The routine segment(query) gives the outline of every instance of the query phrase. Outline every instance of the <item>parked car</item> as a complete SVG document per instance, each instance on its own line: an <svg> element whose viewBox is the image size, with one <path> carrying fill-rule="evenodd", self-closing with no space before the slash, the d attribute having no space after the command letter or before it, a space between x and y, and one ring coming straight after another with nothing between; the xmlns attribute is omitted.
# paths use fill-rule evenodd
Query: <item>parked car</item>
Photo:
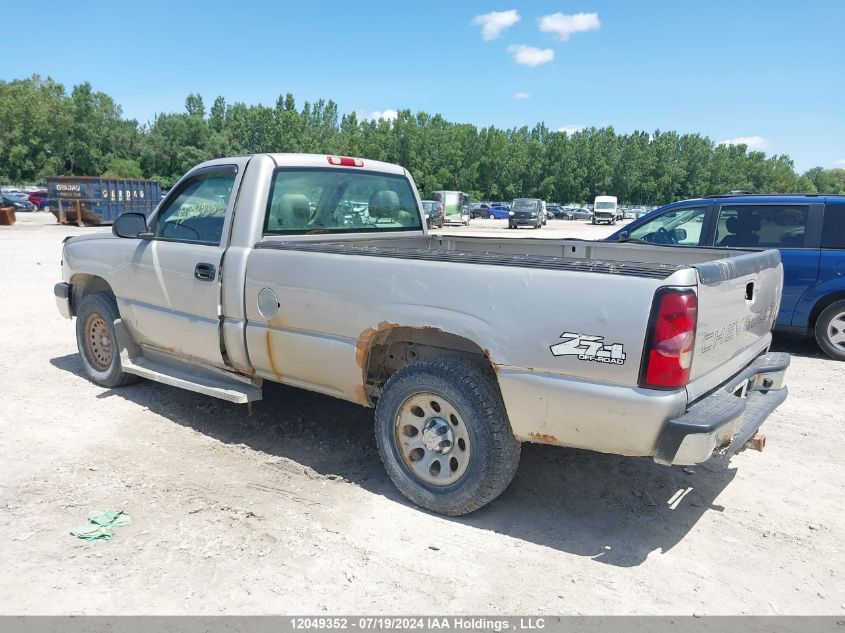
<svg viewBox="0 0 845 633"><path fill-rule="evenodd" d="M566 217L567 213L566 209L558 205L547 205L547 212L550 217L557 219L569 219Z"/></svg>
<svg viewBox="0 0 845 633"><path fill-rule="evenodd" d="M494 205L496 204L490 206L488 211L489 215L488 216L489 219L509 219L509 215L510 209L509 205Z"/></svg>
<svg viewBox="0 0 845 633"><path fill-rule="evenodd" d="M23 211L36 211L36 206L28 200L28 195L21 193L2 193L2 206L7 207L13 207L16 212Z"/></svg>
<svg viewBox="0 0 845 633"><path fill-rule="evenodd" d="M443 205L439 201L427 200L422 201L424 213L428 228L435 228L433 227L443 228L445 222Z"/></svg>
<svg viewBox="0 0 845 633"><path fill-rule="evenodd" d="M592 217L592 212L584 208L575 208L570 210L569 214L572 216L571 219L576 220L590 220Z"/></svg>
<svg viewBox="0 0 845 633"><path fill-rule="evenodd" d="M47 190L35 190L28 195L28 200L33 204L40 210L44 210L49 211L49 205L48 194Z"/></svg>
<svg viewBox="0 0 845 633"><path fill-rule="evenodd" d="M815 337L821 349L832 358L845 361L845 226L845 195L753 195L741 194L709 197L678 202L657 209L610 236L607 240L636 241L672 246L713 246L728 249L779 248L784 268L784 288L776 323L777 330Z"/></svg>
<svg viewBox="0 0 845 633"><path fill-rule="evenodd" d="M547 223L546 205L544 201L536 198L518 198L513 201L509 214L509 229L515 229L521 226L530 226L533 228L538 229Z"/></svg>
<svg viewBox="0 0 845 633"><path fill-rule="evenodd" d="M516 472L522 440L634 456L651 456L660 464L695 464L709 459L715 450L738 451L787 395L783 382L789 355L767 352L783 275L778 251L746 252L565 240L556 241L425 235L422 210L413 182L404 167L358 158L294 153L216 158L189 171L150 217L131 211L118 216L110 233L100 231L64 240L61 255L61 281L53 290L61 315L74 318L82 371L98 385L113 389L141 377L239 403L261 400L263 381L285 383L375 408L375 441L389 477L410 500L433 511L456 516L485 506L506 488ZM338 222L337 205L367 199L369 224L362 228ZM742 322L734 336L710 336Z"/></svg>
<svg viewBox="0 0 845 633"><path fill-rule="evenodd" d="M471 205L470 215L472 219L481 218L488 218L491 205L487 203L475 203Z"/></svg>

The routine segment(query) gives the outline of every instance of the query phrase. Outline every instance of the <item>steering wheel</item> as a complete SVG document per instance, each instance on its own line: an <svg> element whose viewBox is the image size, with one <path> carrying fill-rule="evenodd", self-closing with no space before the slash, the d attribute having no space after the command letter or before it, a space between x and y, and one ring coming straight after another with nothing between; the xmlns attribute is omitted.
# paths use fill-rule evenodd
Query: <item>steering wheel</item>
<svg viewBox="0 0 845 633"><path fill-rule="evenodd" d="M659 239L656 243L665 244L679 244L672 233L663 227L657 228L656 234Z"/></svg>

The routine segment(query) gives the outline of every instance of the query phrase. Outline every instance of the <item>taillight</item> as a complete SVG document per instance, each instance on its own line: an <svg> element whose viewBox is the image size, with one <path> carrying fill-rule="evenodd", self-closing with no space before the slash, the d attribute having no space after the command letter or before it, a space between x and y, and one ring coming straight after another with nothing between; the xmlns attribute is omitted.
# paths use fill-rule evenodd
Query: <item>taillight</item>
<svg viewBox="0 0 845 633"><path fill-rule="evenodd" d="M688 384L694 347L697 321L697 296L692 289L663 288L657 292L653 303L650 328L644 353L644 365L641 373L640 386L648 388L667 389L679 388Z"/></svg>
<svg viewBox="0 0 845 633"><path fill-rule="evenodd" d="M328 162L332 165L336 165L354 167L363 167L363 160L359 158L355 158L338 156L327 156Z"/></svg>

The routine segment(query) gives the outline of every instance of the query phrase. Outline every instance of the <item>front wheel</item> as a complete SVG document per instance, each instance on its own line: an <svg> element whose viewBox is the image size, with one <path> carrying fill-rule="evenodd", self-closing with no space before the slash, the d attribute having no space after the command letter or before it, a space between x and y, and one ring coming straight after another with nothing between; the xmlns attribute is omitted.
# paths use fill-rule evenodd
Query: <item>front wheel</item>
<svg viewBox="0 0 845 633"><path fill-rule="evenodd" d="M513 479L519 462L520 444L513 436L504 406L493 379L479 367L471 363L451 358L440 357L414 362L397 371L387 382L377 404L375 418L375 435L380 455L389 476L400 491L415 504L438 513L455 516L471 512L487 504L501 494Z"/></svg>
<svg viewBox="0 0 845 633"><path fill-rule="evenodd" d="M821 349L833 359L845 361L845 299L835 302L826 308L819 316L815 326L815 337Z"/></svg>
<svg viewBox="0 0 845 633"><path fill-rule="evenodd" d="M87 377L98 385L111 388L120 386L135 381L137 377L122 371L113 322L120 317L114 295L109 292L97 292L85 296L81 301L77 310L76 333L77 343L84 371Z"/></svg>

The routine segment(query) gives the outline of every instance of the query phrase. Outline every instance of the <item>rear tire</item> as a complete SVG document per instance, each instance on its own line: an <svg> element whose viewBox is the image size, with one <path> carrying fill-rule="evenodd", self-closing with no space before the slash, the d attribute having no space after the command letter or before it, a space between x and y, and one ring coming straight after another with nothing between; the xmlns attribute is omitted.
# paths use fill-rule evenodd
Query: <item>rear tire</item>
<svg viewBox="0 0 845 633"><path fill-rule="evenodd" d="M380 456L390 478L404 496L417 505L441 514L455 516L471 512L487 504L501 494L511 482L518 467L521 445L513 436L503 402L492 378L478 366L462 360L439 357L414 362L402 368L389 378L377 403L375 418L375 434Z"/></svg>
<svg viewBox="0 0 845 633"><path fill-rule="evenodd" d="M104 387L115 388L136 381L138 377L122 371L113 322L120 317L115 298L111 292L104 291L86 295L81 301L77 310L76 331L77 344L85 374L93 382Z"/></svg>
<svg viewBox="0 0 845 633"><path fill-rule="evenodd" d="M827 307L818 317L815 327L815 337L822 351L835 360L845 361L845 300L839 300Z"/></svg>

